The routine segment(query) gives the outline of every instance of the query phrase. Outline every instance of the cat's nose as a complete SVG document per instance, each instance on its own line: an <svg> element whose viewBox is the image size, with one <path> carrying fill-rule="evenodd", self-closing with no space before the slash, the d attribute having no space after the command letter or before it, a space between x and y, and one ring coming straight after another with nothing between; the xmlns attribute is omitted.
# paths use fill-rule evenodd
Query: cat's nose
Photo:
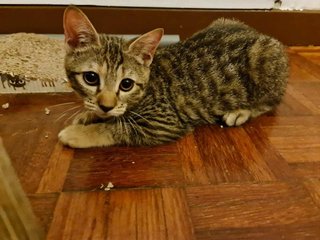
<svg viewBox="0 0 320 240"><path fill-rule="evenodd" d="M99 106L104 112L108 112L114 108L115 107L110 107L102 105L99 104Z"/></svg>

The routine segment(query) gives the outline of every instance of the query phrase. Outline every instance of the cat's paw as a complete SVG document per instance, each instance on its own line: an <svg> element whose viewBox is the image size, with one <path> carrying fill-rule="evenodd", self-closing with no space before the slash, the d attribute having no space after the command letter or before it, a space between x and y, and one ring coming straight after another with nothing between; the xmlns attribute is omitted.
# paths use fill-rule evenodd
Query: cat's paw
<svg viewBox="0 0 320 240"><path fill-rule="evenodd" d="M223 120L224 120L227 126L239 126L246 122L250 118L251 114L251 111L249 110L242 109L227 113L223 116Z"/></svg>
<svg viewBox="0 0 320 240"><path fill-rule="evenodd" d="M95 121L94 120L98 117L92 112L88 111L84 112L83 112L76 115L72 122L73 125L79 124L86 125L91 123Z"/></svg>
<svg viewBox="0 0 320 240"><path fill-rule="evenodd" d="M58 135L59 140L65 145L75 148L86 148L93 147L110 146L116 144L113 136L105 124L95 124L83 125L77 124L79 125L71 125L62 130Z"/></svg>
<svg viewBox="0 0 320 240"><path fill-rule="evenodd" d="M91 147L90 141L83 130L84 126L82 125L71 125L60 131L60 133L58 135L59 140L65 145L75 148L84 148Z"/></svg>

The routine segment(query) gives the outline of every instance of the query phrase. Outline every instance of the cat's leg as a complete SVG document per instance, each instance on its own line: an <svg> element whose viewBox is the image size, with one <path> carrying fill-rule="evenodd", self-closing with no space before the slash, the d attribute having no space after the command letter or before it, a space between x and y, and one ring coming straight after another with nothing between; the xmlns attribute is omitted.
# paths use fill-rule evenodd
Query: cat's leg
<svg viewBox="0 0 320 240"><path fill-rule="evenodd" d="M75 148L83 148L109 146L118 144L133 145L156 145L172 141L182 136L189 129L187 129L180 125L175 126L144 119L139 120L145 124L139 124L132 118L127 119L119 119L118 121L105 123L94 123L86 125L78 124L70 125L61 131L58 136L60 141L65 145Z"/></svg>
<svg viewBox="0 0 320 240"><path fill-rule="evenodd" d="M229 112L224 115L223 114L223 119L225 122L227 126L239 126L246 122L250 117L252 113L250 110L244 109L240 109L238 110L234 110L236 111Z"/></svg>
<svg viewBox="0 0 320 240"><path fill-rule="evenodd" d="M110 146L116 144L113 133L109 125L102 123L95 124L91 124L87 125L77 124L71 125L67 127L60 132L58 136L60 141L65 145L75 148L84 148L104 146Z"/></svg>

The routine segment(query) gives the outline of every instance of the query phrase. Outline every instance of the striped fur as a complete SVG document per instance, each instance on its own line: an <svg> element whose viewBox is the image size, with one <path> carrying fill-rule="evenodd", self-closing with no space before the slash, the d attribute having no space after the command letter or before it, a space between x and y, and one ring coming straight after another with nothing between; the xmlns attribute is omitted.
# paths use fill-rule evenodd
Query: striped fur
<svg viewBox="0 0 320 240"><path fill-rule="evenodd" d="M242 23L233 20L219 19L203 30L183 41L157 50L150 66L145 66L134 59L128 52L128 47L132 42L127 42L120 38L99 34L100 45L94 44L80 47L67 52L65 64L67 74L73 88L87 101L91 101L94 106L98 95L102 93L104 88L115 93L118 101L125 105L125 111L119 116L109 116L99 114L100 108L96 108L86 115L77 118L74 125L68 127L59 134L60 140L64 143L73 147L107 146L116 144L135 145L154 145L172 141L181 137L198 125L213 124L222 119L230 126L240 125L250 118L271 110L279 104L284 93L288 74L288 64L284 48L277 40L259 33ZM76 77L83 72L93 70L98 73L102 82L99 87L88 87ZM135 82L135 86L132 91L125 94L118 90L119 81L129 75Z"/></svg>

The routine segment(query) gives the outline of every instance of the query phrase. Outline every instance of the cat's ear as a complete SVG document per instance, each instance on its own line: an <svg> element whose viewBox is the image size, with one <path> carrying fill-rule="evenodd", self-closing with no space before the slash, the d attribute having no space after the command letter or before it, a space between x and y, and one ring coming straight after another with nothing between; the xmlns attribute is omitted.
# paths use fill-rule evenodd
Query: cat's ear
<svg viewBox="0 0 320 240"><path fill-rule="evenodd" d="M98 34L93 26L85 14L79 9L73 6L69 6L64 12L63 25L64 29L65 41L68 47L72 49L85 46L89 44L99 44L99 38Z"/></svg>
<svg viewBox="0 0 320 240"><path fill-rule="evenodd" d="M128 52L134 56L140 63L146 65L144 66L149 66L152 62L155 52L158 46L163 35L164 31L162 28L158 28L151 31L141 36L135 40L129 45Z"/></svg>

